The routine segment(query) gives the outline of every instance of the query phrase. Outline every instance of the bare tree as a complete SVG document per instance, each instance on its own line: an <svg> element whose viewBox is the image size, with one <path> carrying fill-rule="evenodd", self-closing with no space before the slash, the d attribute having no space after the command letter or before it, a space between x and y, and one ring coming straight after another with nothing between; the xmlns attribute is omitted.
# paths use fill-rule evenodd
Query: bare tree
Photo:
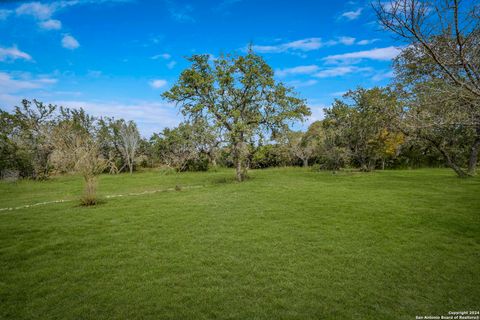
<svg viewBox="0 0 480 320"><path fill-rule="evenodd" d="M390 30L409 44L418 44L433 61L446 78L480 98L480 38L479 19L480 5L475 1L449 0L434 0L430 1L420 0L391 0L386 2L378 0L374 7L380 22L386 29Z"/></svg>
<svg viewBox="0 0 480 320"><path fill-rule="evenodd" d="M97 202L96 192L97 184L97 176L102 173L106 166L106 162L100 153L99 143L94 138L91 134L71 122L66 121L61 123L56 127L52 138L55 148L50 160L54 163L56 167L63 168L67 171L73 171L81 174L84 179L85 185L84 193L81 199L82 205L95 205Z"/></svg>
<svg viewBox="0 0 480 320"><path fill-rule="evenodd" d="M317 149L317 146L314 139L309 139L310 137L304 132L288 132L287 136L289 148L294 157L301 159L304 167L308 167L308 161L314 154Z"/></svg>
<svg viewBox="0 0 480 320"><path fill-rule="evenodd" d="M135 156L140 142L140 135L137 128L135 123L132 121L126 122L122 120L119 123L119 130L118 130L120 141L119 148L129 169L130 174L132 174L135 160Z"/></svg>
<svg viewBox="0 0 480 320"><path fill-rule="evenodd" d="M469 126L473 128L474 137L470 146L470 154L466 173L452 161L451 155L442 148L442 144L437 141L433 144L444 156L448 164L460 176L474 175L478 159L478 155L480 148L480 17L480 4L476 1L448 0L394 0L386 1L377 0L373 7L382 26L391 31L408 45L403 51L403 58L409 63L402 66L412 73L416 73L415 79L425 83L441 81L440 89L449 88L446 94L441 95L448 100L445 104L455 109L459 104L461 109L467 113L466 118L470 121L452 124L458 126ZM441 121L444 125L453 126L447 121ZM458 100L452 103L452 97ZM467 101L468 107L464 106Z"/></svg>

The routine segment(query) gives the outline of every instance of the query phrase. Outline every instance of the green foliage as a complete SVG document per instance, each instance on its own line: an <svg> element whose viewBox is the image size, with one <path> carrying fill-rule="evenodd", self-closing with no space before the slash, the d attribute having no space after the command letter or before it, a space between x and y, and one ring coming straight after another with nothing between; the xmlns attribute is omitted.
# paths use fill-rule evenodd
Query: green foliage
<svg viewBox="0 0 480 320"><path fill-rule="evenodd" d="M327 167L335 170L349 163L363 171L370 171L378 167L380 163L385 163L386 159L396 157L403 142L400 131L396 130L399 119L396 113L391 111L399 108L396 95L388 89L377 88L367 89L360 88L354 91L349 91L344 97L345 101L336 100L330 109L325 109L325 118L323 125L325 138L322 158Z"/></svg>
<svg viewBox="0 0 480 320"><path fill-rule="evenodd" d="M31 177L39 180L46 179L50 173L51 167L49 161L49 157L52 151L52 147L49 141L49 135L52 129L54 122L54 113L57 107L53 105L46 105L36 100L30 101L23 99L20 107L16 106L11 114L4 111L0 110L1 119L0 149L1 163L0 172L4 169L17 169L22 177Z"/></svg>
<svg viewBox="0 0 480 320"><path fill-rule="evenodd" d="M272 69L260 56L255 54L251 50L244 56L233 57L229 56L222 56L211 62L209 55L195 55L189 58L192 66L182 72L176 84L168 91L163 94L164 98L179 105L183 114L190 119L197 119L201 118L210 125L225 132L225 139L229 144L236 170L237 180L242 181L246 172L249 153L247 144L256 136L266 131L274 132L287 129L287 120L300 120L311 113L302 99L296 97L294 91L280 83L275 82Z"/></svg>
<svg viewBox="0 0 480 320"><path fill-rule="evenodd" d="M250 165L252 169L257 169L270 167L285 166L291 164L291 160L288 154L285 153L282 146L277 144L269 144L260 146L254 151Z"/></svg>
<svg viewBox="0 0 480 320"><path fill-rule="evenodd" d="M150 142L152 146L153 153L161 163L165 164L179 171L206 171L216 158L216 148L218 139L212 131L207 127L205 122L200 119L192 123L185 122L172 129L166 128L159 134L155 134L151 137Z"/></svg>

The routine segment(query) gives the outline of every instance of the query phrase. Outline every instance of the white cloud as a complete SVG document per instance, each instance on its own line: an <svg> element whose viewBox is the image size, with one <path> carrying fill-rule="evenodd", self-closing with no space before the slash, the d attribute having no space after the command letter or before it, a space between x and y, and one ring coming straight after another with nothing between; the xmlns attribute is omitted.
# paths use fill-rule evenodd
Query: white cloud
<svg viewBox="0 0 480 320"><path fill-rule="evenodd" d="M32 60L31 56L28 54L24 52L19 50L16 46L11 46L13 47L7 48L0 47L0 61L14 60L19 59L23 59L28 61Z"/></svg>
<svg viewBox="0 0 480 320"><path fill-rule="evenodd" d="M339 61L343 62L355 60L368 59L375 60L386 61L390 60L394 58L400 53L401 49L397 47L391 46L389 47L381 48L377 48L369 50L348 53L335 55L331 55L324 58L327 62L339 62Z"/></svg>
<svg viewBox="0 0 480 320"><path fill-rule="evenodd" d="M106 116L112 116L115 118L122 118L126 120L133 120L138 124L140 132L144 137L148 137L155 132L159 132L166 127L172 127L178 125L182 119L177 110L173 104L153 101L134 101L130 102L94 101L63 100L61 101L52 101L53 104L74 108L84 108L90 114L97 117Z"/></svg>
<svg viewBox="0 0 480 320"><path fill-rule="evenodd" d="M340 37L338 41L343 44L346 45L350 45L354 44L356 39L352 37L348 37L344 36L345 37Z"/></svg>
<svg viewBox="0 0 480 320"><path fill-rule="evenodd" d="M316 65L306 65L304 66L299 66L290 68L280 69L276 70L275 72L277 76L282 77L290 75L306 74L310 74L315 72L319 70L319 67Z"/></svg>
<svg viewBox="0 0 480 320"><path fill-rule="evenodd" d="M151 57L152 60L156 60L161 58L167 60L171 58L171 55L167 53L162 53L164 54L158 54Z"/></svg>
<svg viewBox="0 0 480 320"><path fill-rule="evenodd" d="M307 38L299 40L275 45L266 46L262 45L254 45L253 48L254 51L262 53L278 53L285 52L290 50L309 51L316 50L320 48L325 45L321 40L321 38Z"/></svg>
<svg viewBox="0 0 480 320"><path fill-rule="evenodd" d="M64 35L61 42L63 47L67 49L73 50L79 47L80 45L79 43L73 36L69 35Z"/></svg>
<svg viewBox="0 0 480 320"><path fill-rule="evenodd" d="M62 25L61 21L53 19L48 19L50 20L42 21L39 24L39 25L42 29L49 30L57 30L61 29Z"/></svg>
<svg viewBox="0 0 480 320"><path fill-rule="evenodd" d="M290 81L286 84L289 86L291 86L297 88L312 86L318 83L318 81L314 79L310 79L308 80L303 81L301 80L296 80Z"/></svg>
<svg viewBox="0 0 480 320"><path fill-rule="evenodd" d="M325 78L341 76L353 73L366 72L371 71L371 68L361 68L353 66L341 66L337 67L324 69L313 75L316 77L321 78Z"/></svg>
<svg viewBox="0 0 480 320"><path fill-rule="evenodd" d="M361 40L356 43L356 44L361 45L366 45L379 41L379 39L363 39L365 40Z"/></svg>
<svg viewBox="0 0 480 320"><path fill-rule="evenodd" d="M360 8L354 11L349 11L342 13L341 17L345 18L349 20L354 20L358 18L361 14L363 10L364 9Z"/></svg>
<svg viewBox="0 0 480 320"><path fill-rule="evenodd" d="M4 20L13 12L15 12L17 16L30 16L37 20L40 27L47 30L60 30L62 25L60 20L50 19L56 12L62 9L78 5L95 4L100 4L112 2L113 3L125 3L135 1L133 0L58 0L56 1L37 1L27 2L20 5L14 10L0 10L0 20Z"/></svg>
<svg viewBox="0 0 480 320"><path fill-rule="evenodd" d="M176 61L170 61L170 62L166 64L168 65L166 65L168 69L173 69L177 63Z"/></svg>
<svg viewBox="0 0 480 320"><path fill-rule="evenodd" d="M327 107L324 105L308 105L309 109L310 107L311 114L307 119L306 123L309 125L314 122L320 120L324 119L324 113L323 109Z"/></svg>
<svg viewBox="0 0 480 320"><path fill-rule="evenodd" d="M17 7L15 11L17 15L28 15L33 17L38 20L47 20L51 18L58 10L78 5L94 4L115 3L126 3L134 1L132 0L61 0L57 1L51 1L48 3L43 3L39 1L35 1L24 3Z"/></svg>
<svg viewBox="0 0 480 320"><path fill-rule="evenodd" d="M392 71L387 71L385 72L380 72L374 75L372 78L373 81L380 81L394 77L394 72Z"/></svg>
<svg viewBox="0 0 480 320"><path fill-rule="evenodd" d="M28 74L22 74L15 76L11 74L3 72L0 72L0 84L1 82L0 90L0 94L4 94L8 95L23 91L24 90L39 89L49 85L55 84L58 80L54 78L42 77L33 78Z"/></svg>
<svg viewBox="0 0 480 320"><path fill-rule="evenodd" d="M339 37L335 40L322 41L322 39L317 37L303 39L289 42L272 45L255 45L252 47L254 51L261 53L281 53L285 52L294 51L300 55L299 51L306 52L310 51L317 50L323 47L328 47L341 44L344 45L352 45L356 44L363 45L375 42L378 39L368 40L360 40L357 43L355 37L343 36Z"/></svg>
<svg viewBox="0 0 480 320"><path fill-rule="evenodd" d="M25 3L21 5L15 10L17 15L29 15L39 20L45 20L50 18L54 12L55 10L55 5L53 4L43 4L39 2L28 2L30 3Z"/></svg>
<svg viewBox="0 0 480 320"><path fill-rule="evenodd" d="M167 85L167 81L163 79L155 79L150 82L150 86L153 88L158 89Z"/></svg>
<svg viewBox="0 0 480 320"><path fill-rule="evenodd" d="M338 92L333 92L330 94L331 96L336 97L342 96L348 91L336 91Z"/></svg>

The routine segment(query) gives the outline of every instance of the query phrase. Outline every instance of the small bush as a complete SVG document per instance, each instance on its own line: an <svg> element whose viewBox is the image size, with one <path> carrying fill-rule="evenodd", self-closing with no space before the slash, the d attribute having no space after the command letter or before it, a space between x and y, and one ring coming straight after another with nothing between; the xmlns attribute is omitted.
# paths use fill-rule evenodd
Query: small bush
<svg viewBox="0 0 480 320"><path fill-rule="evenodd" d="M97 195L96 197L97 182L94 176L90 178L86 179L85 187L84 189L84 193L81 198L80 201L81 201L81 205L85 206L89 206L96 205L98 202Z"/></svg>

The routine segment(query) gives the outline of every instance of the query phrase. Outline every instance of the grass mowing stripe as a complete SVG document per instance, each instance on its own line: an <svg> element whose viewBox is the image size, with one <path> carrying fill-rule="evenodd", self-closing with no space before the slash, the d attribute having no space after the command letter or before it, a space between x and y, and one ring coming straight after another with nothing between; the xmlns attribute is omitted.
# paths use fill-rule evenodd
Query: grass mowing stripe
<svg viewBox="0 0 480 320"><path fill-rule="evenodd" d="M105 195L104 198L109 199L123 197L134 196L138 196L158 193L163 192L177 191L177 188L166 188L168 189L147 190L147 191L132 193L123 194ZM24 205L16 207L0 208L0 212L3 211L10 211L28 208L44 205L59 203L70 202L75 200L71 199L62 199L64 200L59 200L47 201ZM195 185L193 186L184 186L180 187L181 190L186 189L193 189L198 188L205 187L205 185Z"/></svg>

